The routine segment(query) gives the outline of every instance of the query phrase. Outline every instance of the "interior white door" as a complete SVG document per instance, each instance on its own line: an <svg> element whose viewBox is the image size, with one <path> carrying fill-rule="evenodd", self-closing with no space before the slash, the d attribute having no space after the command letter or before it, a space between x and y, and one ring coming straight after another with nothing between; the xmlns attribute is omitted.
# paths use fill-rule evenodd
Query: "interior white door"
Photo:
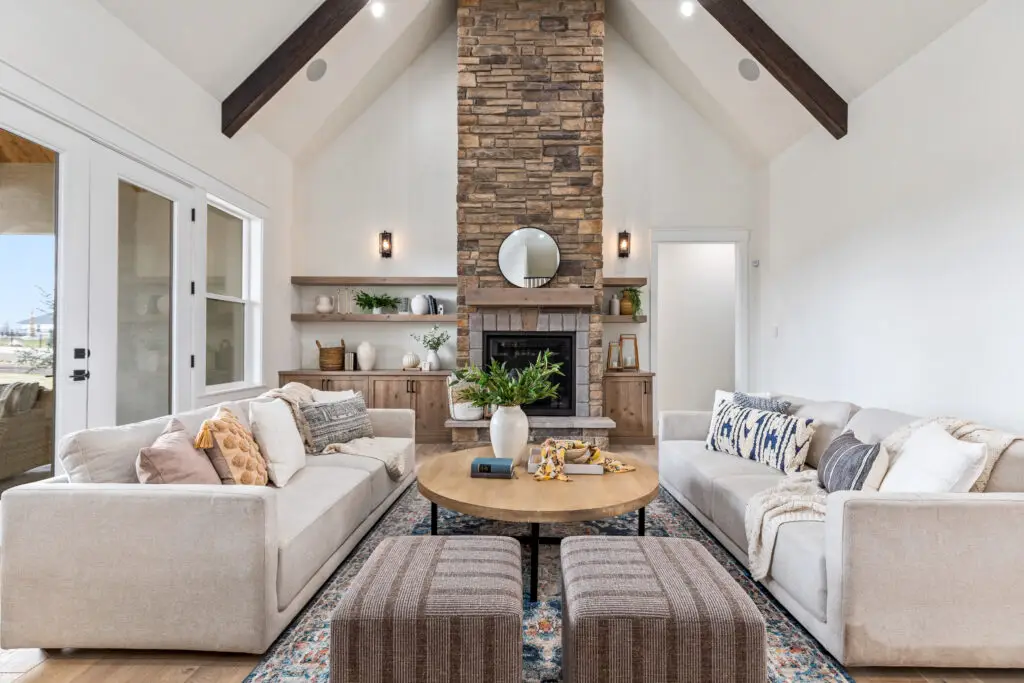
<svg viewBox="0 0 1024 683"><path fill-rule="evenodd" d="M148 419L191 407L191 249L194 189L164 174L106 148L93 155L92 169L90 315L91 376L89 426L124 424Z"/></svg>
<svg viewBox="0 0 1024 683"><path fill-rule="evenodd" d="M0 230L0 248L13 263L28 258L28 263L16 263L21 269L32 271L34 291L11 303L15 314L24 307L24 316L38 322L53 316L46 336L53 345L48 370L36 368L34 372L51 376L54 393L54 443L67 434L88 426L89 318L89 192L90 154L94 143L86 137L41 113L0 94L0 133L15 150L6 156L6 182L0 178L0 192L19 192L19 185L34 178L43 181L33 197L8 197L11 201L0 200L0 218L6 227ZM44 353L47 341L41 331L47 323L35 323L14 332L20 320L0 320L8 328L10 344L20 334L18 344ZM47 238L47 244L26 249L24 237ZM33 208L34 216L10 215L27 205ZM6 276L18 279L17 269L12 266ZM8 366L9 373L16 376L23 368ZM10 298L13 283L1 284ZM40 158L32 157L33 151L45 150ZM21 148L23 156L18 158L17 148Z"/></svg>

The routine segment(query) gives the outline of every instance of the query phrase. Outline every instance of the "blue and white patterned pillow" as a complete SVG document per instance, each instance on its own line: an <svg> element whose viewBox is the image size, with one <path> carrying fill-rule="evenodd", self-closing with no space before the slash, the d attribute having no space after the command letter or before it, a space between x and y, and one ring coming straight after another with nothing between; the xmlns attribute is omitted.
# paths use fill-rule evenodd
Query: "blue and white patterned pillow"
<svg viewBox="0 0 1024 683"><path fill-rule="evenodd" d="M731 402L723 402L715 409L705 447L711 450L738 456L768 465L787 474L799 471L802 467L809 451L814 431L813 419L796 417L780 413L747 408Z"/></svg>

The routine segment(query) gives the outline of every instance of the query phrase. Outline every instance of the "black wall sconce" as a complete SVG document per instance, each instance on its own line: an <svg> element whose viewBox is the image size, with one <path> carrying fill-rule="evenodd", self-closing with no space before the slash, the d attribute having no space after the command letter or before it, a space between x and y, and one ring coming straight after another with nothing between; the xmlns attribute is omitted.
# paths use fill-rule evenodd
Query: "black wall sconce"
<svg viewBox="0 0 1024 683"><path fill-rule="evenodd" d="M630 256L631 239L629 231L621 231L618 236L618 255L621 259Z"/></svg>
<svg viewBox="0 0 1024 683"><path fill-rule="evenodd" d="M379 250L381 258L392 258L392 248L393 244L392 239L392 233L385 231L380 233L379 234Z"/></svg>

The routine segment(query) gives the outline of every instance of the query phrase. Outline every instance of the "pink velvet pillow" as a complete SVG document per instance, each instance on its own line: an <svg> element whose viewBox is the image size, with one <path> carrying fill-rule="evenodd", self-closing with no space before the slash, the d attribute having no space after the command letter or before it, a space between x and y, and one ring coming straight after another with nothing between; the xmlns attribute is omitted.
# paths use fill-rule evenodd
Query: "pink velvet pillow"
<svg viewBox="0 0 1024 683"><path fill-rule="evenodd" d="M187 433L183 424L178 420L172 418L161 435L156 440L152 446L141 449L136 461L136 471L140 482L146 484L221 484L221 480L209 459L204 452L194 447L192 437Z"/></svg>

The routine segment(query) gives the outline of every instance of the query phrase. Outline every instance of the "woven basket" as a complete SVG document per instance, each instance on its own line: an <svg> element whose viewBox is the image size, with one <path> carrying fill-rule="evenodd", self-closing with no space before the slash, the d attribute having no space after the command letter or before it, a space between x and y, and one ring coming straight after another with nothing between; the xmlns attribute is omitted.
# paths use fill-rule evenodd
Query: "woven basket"
<svg viewBox="0 0 1024 683"><path fill-rule="evenodd" d="M321 371L341 371L344 367L345 344L342 340L340 347L323 347L318 340L316 342L319 352L319 367Z"/></svg>

